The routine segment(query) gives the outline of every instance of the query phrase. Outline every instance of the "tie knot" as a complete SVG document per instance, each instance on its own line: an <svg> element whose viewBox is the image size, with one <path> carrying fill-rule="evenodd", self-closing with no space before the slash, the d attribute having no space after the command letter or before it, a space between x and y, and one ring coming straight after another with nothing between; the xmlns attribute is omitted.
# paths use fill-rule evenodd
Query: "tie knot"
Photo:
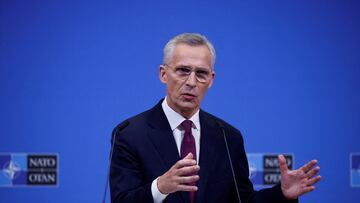
<svg viewBox="0 0 360 203"><path fill-rule="evenodd" d="M181 124L182 127L184 128L185 132L190 132L191 134L192 121L190 120L184 120Z"/></svg>

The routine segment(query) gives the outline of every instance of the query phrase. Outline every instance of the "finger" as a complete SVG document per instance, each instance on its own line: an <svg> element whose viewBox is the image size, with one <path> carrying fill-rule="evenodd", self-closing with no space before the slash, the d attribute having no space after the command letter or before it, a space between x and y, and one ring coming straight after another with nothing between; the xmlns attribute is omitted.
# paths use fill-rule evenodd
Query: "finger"
<svg viewBox="0 0 360 203"><path fill-rule="evenodd" d="M281 153L278 157L280 169L281 173L284 173L288 171L288 167L287 166L285 157L284 157Z"/></svg>
<svg viewBox="0 0 360 203"><path fill-rule="evenodd" d="M198 189L198 187L197 186L183 185L178 185L177 187L177 191L197 191Z"/></svg>
<svg viewBox="0 0 360 203"><path fill-rule="evenodd" d="M189 176L179 177L178 179L178 183L183 184L189 184L197 182L200 178L198 175L192 175L194 176Z"/></svg>
<svg viewBox="0 0 360 203"><path fill-rule="evenodd" d="M311 179L307 181L307 185L310 186L314 185L315 184L319 181L320 181L321 177L322 176L317 176L317 177Z"/></svg>
<svg viewBox="0 0 360 203"><path fill-rule="evenodd" d="M196 173L200 170L200 166L196 165L192 165L194 166L186 166L179 169L177 169L179 170L175 173L180 176L195 174Z"/></svg>
<svg viewBox="0 0 360 203"><path fill-rule="evenodd" d="M304 194L312 191L315 190L315 186L310 186L305 188L304 187L302 194Z"/></svg>
<svg viewBox="0 0 360 203"><path fill-rule="evenodd" d="M193 159L193 157L192 153L188 153L184 158L180 160L175 164L175 168L180 168L184 166L190 165L194 165L196 164L196 160Z"/></svg>
<svg viewBox="0 0 360 203"><path fill-rule="evenodd" d="M191 166L196 165L196 161L192 159L182 159L177 162L176 163L174 166L175 169L177 169L181 168L185 166Z"/></svg>
<svg viewBox="0 0 360 203"><path fill-rule="evenodd" d="M318 166L314 168L307 172L305 175L306 178L311 178L312 177L320 171L320 167Z"/></svg>
<svg viewBox="0 0 360 203"><path fill-rule="evenodd" d="M317 160L311 160L311 161L301 167L300 170L304 170L302 171L305 172L305 173L311 169L317 162Z"/></svg>

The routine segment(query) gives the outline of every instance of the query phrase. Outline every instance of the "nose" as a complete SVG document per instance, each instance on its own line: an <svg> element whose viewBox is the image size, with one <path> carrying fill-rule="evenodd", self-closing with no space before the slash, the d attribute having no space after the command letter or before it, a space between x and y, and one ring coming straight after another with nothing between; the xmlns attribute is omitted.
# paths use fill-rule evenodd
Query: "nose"
<svg viewBox="0 0 360 203"><path fill-rule="evenodd" d="M189 76L186 81L186 84L189 86L194 87L196 86L197 80L195 72L192 72Z"/></svg>

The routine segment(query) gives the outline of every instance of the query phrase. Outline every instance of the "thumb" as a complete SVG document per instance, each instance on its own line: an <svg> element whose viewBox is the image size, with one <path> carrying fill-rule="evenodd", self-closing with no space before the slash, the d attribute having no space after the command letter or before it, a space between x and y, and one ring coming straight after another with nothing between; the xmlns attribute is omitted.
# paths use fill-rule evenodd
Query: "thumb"
<svg viewBox="0 0 360 203"><path fill-rule="evenodd" d="M283 173L288 171L288 167L287 166L285 157L284 157L281 153L278 157L280 169L280 172Z"/></svg>

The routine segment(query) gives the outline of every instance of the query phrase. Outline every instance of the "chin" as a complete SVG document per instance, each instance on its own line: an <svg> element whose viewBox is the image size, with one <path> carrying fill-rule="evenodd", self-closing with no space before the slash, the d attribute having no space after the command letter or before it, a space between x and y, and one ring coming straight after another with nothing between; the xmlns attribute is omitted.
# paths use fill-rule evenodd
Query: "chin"
<svg viewBox="0 0 360 203"><path fill-rule="evenodd" d="M180 103L179 106L183 109L187 111L191 111L197 108L198 106L196 102L192 102L184 101Z"/></svg>

